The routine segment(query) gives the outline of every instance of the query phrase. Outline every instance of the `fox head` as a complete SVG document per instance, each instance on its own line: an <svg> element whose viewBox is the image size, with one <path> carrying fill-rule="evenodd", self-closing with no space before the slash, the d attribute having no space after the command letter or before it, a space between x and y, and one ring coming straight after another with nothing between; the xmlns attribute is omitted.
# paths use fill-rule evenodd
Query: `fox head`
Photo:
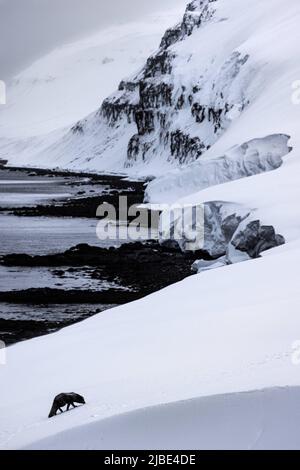
<svg viewBox="0 0 300 470"><path fill-rule="evenodd" d="M75 393L74 399L77 403L84 404L86 403L84 397L80 395L76 394Z"/></svg>

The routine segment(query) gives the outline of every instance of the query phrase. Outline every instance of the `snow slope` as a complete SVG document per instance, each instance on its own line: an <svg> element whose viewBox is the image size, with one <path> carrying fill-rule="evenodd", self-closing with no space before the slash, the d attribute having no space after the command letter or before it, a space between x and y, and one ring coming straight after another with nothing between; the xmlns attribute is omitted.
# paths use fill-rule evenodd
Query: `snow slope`
<svg viewBox="0 0 300 470"><path fill-rule="evenodd" d="M300 300L299 281L300 243L296 242L268 253L262 258L197 275L141 300L106 312L55 334L19 344L7 349L7 365L0 367L1 393L0 416L0 447L18 449L29 445L35 448L36 442L80 426L83 434L87 425L93 425L96 433L103 419L147 407L200 397L214 396L268 388L299 386L300 380L298 355L293 356L294 342L299 339L300 329L299 304ZM74 391L85 396L87 405L50 420L47 417L54 395L63 391ZM272 426L264 445L296 445L294 434L296 426L299 435L300 421L286 419L286 438L275 441L278 432L268 417L265 426ZM253 445L253 435L244 424L238 434L234 434L228 445ZM194 432L186 434L182 441L175 426L173 432L175 446L180 441L185 446L195 445ZM211 423L212 429L211 439L202 442L210 447L218 447L222 440L214 440L219 419ZM102 446L95 434L91 439L90 448ZM71 445L67 433L59 445L61 447ZM148 447L147 442L138 441L139 445ZM282 400L289 397L289 393L280 395ZM80 431L76 429L75 440ZM223 424L228 423L225 415Z"/></svg>
<svg viewBox="0 0 300 470"><path fill-rule="evenodd" d="M9 138L17 139L32 137L45 134L60 128L72 126L75 122L98 108L104 99L117 87L120 80L142 66L147 58L156 48L165 29L179 18L184 7L184 0L177 0L172 8L168 10L146 15L141 19L117 25L89 35L85 38L62 45L35 62L25 70L14 77L7 86L7 105L0 107L0 139Z"/></svg>
<svg viewBox="0 0 300 470"><path fill-rule="evenodd" d="M86 450L91 449L102 450L137 450L141 449L172 450L180 449L185 450L261 450L265 449L278 450L292 450L300 447L299 424L300 415L299 406L300 391L299 387L284 387L252 392L213 396L143 409L72 429L38 442L26 449L42 450L46 448L52 450Z"/></svg>

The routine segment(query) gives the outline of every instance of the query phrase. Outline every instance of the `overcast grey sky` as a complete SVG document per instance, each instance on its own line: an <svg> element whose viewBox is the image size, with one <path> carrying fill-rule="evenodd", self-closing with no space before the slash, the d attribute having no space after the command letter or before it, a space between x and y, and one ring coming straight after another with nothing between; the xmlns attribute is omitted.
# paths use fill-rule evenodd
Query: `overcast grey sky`
<svg viewBox="0 0 300 470"><path fill-rule="evenodd" d="M188 0L0 0L0 79L7 79L15 73L20 71L35 59L57 46L67 41L83 36L89 32L100 29L110 25L138 18L145 14L168 8L177 4L184 6Z"/></svg>

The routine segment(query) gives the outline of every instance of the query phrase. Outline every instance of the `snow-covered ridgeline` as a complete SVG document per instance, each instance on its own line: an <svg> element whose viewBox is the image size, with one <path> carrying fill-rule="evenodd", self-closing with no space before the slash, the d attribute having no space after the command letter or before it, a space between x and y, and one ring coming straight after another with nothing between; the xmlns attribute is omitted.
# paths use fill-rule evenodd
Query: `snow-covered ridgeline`
<svg viewBox="0 0 300 470"><path fill-rule="evenodd" d="M145 66L136 74L120 83L118 91L106 99L99 110L76 124L68 133L53 134L33 141L22 142L18 147L18 156L14 151L15 141L3 143L2 154L11 161L34 161L39 165L50 164L76 169L107 170L134 172L138 171L159 173L170 166L187 164L201 157L224 133L245 108L254 100L261 78L259 73L262 64L241 47L243 40L233 29L240 16L234 5L222 0L195 0L188 5L182 21L166 32L161 42L159 50L148 59ZM222 48L216 45L214 38L217 32L226 39Z"/></svg>

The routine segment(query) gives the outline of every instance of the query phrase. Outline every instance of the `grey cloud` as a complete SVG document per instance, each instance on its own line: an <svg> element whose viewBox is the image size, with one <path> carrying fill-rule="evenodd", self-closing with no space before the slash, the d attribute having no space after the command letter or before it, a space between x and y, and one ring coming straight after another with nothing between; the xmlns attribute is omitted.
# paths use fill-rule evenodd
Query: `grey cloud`
<svg viewBox="0 0 300 470"><path fill-rule="evenodd" d="M75 39L95 30L98 30L113 24L133 20L145 14L168 8L177 4L184 6L187 0L130 0L0 0L0 78L7 79L37 58L50 50L66 41Z"/></svg>

